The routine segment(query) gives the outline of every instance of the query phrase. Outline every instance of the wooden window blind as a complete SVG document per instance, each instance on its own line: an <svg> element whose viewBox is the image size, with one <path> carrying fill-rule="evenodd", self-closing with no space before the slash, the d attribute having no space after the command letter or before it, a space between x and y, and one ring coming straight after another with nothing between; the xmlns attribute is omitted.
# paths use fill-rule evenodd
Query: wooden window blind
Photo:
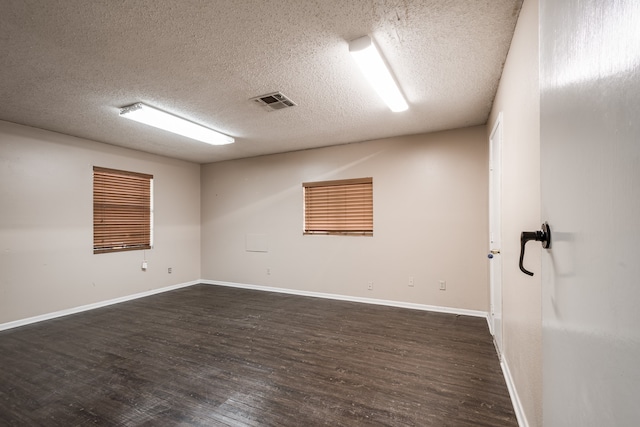
<svg viewBox="0 0 640 427"><path fill-rule="evenodd" d="M152 216L151 203L152 175L97 167L93 167L94 183L94 203L93 207L94 217L94 254L118 251L151 249L151 236Z"/></svg>
<svg viewBox="0 0 640 427"><path fill-rule="evenodd" d="M372 178L364 178L332 181L314 182L303 183L304 193L304 234L348 234L373 235L373 189Z"/></svg>

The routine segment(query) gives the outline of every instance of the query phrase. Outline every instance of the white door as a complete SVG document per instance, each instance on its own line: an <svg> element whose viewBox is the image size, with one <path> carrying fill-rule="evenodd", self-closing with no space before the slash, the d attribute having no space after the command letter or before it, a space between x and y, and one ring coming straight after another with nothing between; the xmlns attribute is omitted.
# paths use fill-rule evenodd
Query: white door
<svg viewBox="0 0 640 427"><path fill-rule="evenodd" d="M603 1L599 0L540 0L541 169L542 218L550 223L552 235L551 248L543 251L542 264L543 421L545 427L568 426L640 426L640 2L636 0Z"/></svg>
<svg viewBox="0 0 640 427"><path fill-rule="evenodd" d="M489 233L489 246L490 252L489 256L490 290L490 325L498 355L502 358L502 259L500 254L501 242L501 158L502 136L502 113L499 113L490 136L489 189L489 216L490 220Z"/></svg>

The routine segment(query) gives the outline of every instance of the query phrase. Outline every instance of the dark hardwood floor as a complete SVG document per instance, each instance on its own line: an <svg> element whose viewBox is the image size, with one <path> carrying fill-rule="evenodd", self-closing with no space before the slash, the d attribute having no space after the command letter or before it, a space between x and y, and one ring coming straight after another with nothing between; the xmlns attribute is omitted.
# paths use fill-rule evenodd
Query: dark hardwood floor
<svg viewBox="0 0 640 427"><path fill-rule="evenodd" d="M6 331L0 332L0 425L81 426L85 425L278 426L517 426L515 416L485 319L206 285L200 285Z"/></svg>

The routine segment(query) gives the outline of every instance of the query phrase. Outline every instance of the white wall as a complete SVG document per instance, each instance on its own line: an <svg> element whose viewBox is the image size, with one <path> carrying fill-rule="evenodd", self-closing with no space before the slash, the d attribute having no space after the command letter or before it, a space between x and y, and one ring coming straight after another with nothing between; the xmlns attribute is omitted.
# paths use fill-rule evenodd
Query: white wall
<svg viewBox="0 0 640 427"><path fill-rule="evenodd" d="M423 304L486 311L488 306L487 264L486 257L487 243L488 151L485 126L432 134L393 138L333 147L210 164L202 167L202 277L206 279ZM374 236L303 236L302 231L303 200L301 182L373 176L374 196ZM245 247L246 234L264 234L268 239L268 252L247 252ZM447 291L438 290L438 280L447 280ZM374 291L367 291L367 281L374 281ZM410 275L414 277L415 287L408 287Z"/></svg>
<svg viewBox="0 0 640 427"><path fill-rule="evenodd" d="M200 165L189 163L0 121L0 324L195 280L200 277ZM92 169L94 165L154 174L155 240L154 249L145 251L149 266L146 272L141 271L142 251L135 251L93 255L93 218ZM173 268L173 274L166 273L168 266Z"/></svg>
<svg viewBox="0 0 640 427"><path fill-rule="evenodd" d="M492 129L499 112L503 111L503 162L502 214L503 300L503 355L516 387L516 391L529 426L542 425L542 384L541 267L541 244L528 243L524 267L535 273L533 277L525 276L518 268L520 245L519 238L522 230L539 230L542 220L540 214L540 103L538 49L538 0L525 0L519 17L510 49L488 124L488 132Z"/></svg>

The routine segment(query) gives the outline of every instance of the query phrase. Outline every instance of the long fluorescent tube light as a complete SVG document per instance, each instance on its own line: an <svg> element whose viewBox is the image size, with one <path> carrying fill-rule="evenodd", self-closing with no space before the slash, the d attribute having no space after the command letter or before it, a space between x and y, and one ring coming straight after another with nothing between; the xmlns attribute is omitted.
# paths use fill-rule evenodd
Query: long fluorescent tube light
<svg viewBox="0 0 640 427"><path fill-rule="evenodd" d="M407 110L408 106L404 98L385 64L372 39L368 36L364 36L349 42L349 49L365 77L374 88L378 94L393 112L399 112Z"/></svg>
<svg viewBox="0 0 640 427"><path fill-rule="evenodd" d="M134 104L120 108L120 116L129 119L190 138L214 145L223 145L232 143L236 140L233 138L179 117L162 111L142 103L136 103Z"/></svg>

